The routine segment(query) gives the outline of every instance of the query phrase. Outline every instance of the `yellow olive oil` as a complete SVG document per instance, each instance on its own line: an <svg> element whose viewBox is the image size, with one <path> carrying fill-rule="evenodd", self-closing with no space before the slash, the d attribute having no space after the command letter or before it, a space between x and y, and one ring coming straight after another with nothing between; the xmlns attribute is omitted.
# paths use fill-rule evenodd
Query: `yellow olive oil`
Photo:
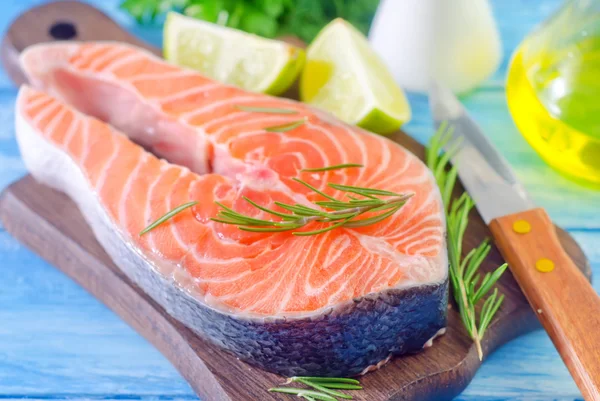
<svg viewBox="0 0 600 401"><path fill-rule="evenodd" d="M559 50L546 49L542 51L534 52L527 58L527 39L514 55L510 63L507 81L507 98L509 109L518 128L530 144L548 164L563 174L582 183L600 189L600 36L591 36Z"/></svg>

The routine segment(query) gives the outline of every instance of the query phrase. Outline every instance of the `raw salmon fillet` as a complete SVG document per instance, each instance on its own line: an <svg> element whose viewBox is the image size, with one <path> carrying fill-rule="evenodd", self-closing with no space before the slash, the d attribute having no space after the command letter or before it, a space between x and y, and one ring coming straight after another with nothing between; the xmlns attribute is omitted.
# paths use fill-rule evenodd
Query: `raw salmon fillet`
<svg viewBox="0 0 600 401"><path fill-rule="evenodd" d="M430 172L414 155L388 139L343 124L327 114L297 102L246 92L169 64L141 49L118 43L69 43L37 45L23 52L21 64L34 88L22 87L17 103L17 136L26 166L36 179L68 194L78 205L98 239L117 265L172 315L199 334L249 362L283 375L355 375L388 360L390 356L419 350L445 326L448 284L443 211L439 191ZM273 218L244 201L245 196L264 206L276 209L275 201L310 205L323 197L292 180L297 176L337 199L344 194L327 186L327 182L375 188L414 195L395 215L381 222L357 229L339 228L320 235L300 237L288 233L254 233L209 220L218 213L217 200L237 211L264 219ZM191 200L199 203L141 237L140 230L172 209ZM313 173L299 171L305 168L316 168L344 163L361 163L363 168ZM294 109L297 114L273 114L240 110L237 106ZM285 132L270 132L264 128L290 123L304 118L303 125ZM305 230L319 228L318 223L310 223Z"/></svg>

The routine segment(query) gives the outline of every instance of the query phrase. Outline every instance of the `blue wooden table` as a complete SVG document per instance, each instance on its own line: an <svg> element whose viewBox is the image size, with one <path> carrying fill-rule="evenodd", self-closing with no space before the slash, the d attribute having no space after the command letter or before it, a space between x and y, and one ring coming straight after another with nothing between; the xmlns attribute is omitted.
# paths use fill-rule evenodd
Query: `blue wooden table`
<svg viewBox="0 0 600 401"><path fill-rule="evenodd" d="M164 357L109 310L55 269L19 244L0 227L0 399L177 399L197 399L192 390ZM505 61L496 75L477 91L464 99L466 105L512 164L537 203L546 208L556 223L568 230L582 246L591 262L596 276L600 276L600 193L584 189L562 178L544 164L518 133L507 111L503 85L508 57L526 33L559 6L561 0L497 0L492 2L504 43ZM581 395L545 333L540 331L514 340L489 357L459 400L581 400ZM0 68L0 189L26 173L14 139L13 113L16 90ZM423 96L409 95L414 117L405 129L423 143L432 133L427 101ZM133 25L129 18L118 10L119 0L97 0L92 2L137 34L159 45L161 31L157 28L140 28ZM12 19L30 7L43 2L38 0L1 0L0 5L0 30L4 31Z"/></svg>

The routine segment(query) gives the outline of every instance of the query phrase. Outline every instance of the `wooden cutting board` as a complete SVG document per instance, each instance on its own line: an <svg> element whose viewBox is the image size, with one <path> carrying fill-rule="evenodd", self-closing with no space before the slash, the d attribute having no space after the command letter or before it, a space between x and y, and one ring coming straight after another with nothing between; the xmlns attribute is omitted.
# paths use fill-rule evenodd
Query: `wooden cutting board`
<svg viewBox="0 0 600 401"><path fill-rule="evenodd" d="M32 177L27 176L7 188L0 197L0 218L8 231L25 245L64 272L110 308L153 344L168 358L204 401L221 400L292 400L291 396L266 392L267 388L280 384L283 378L250 366L198 337L170 316L135 285L114 265L98 243L73 202L64 195L36 182ZM475 348L466 334L455 308L451 305L448 312L448 332L436 341L434 346L418 354L393 359L381 369L361 378L365 390L353 393L354 399L374 401L409 400L450 400L465 388L480 365ZM16 83L25 82L16 62L19 53L29 44L57 40L118 40L141 45L159 54L159 50L141 42L124 31L104 14L88 5L69 1L49 4L32 9L18 18L7 31L1 50L5 68ZM503 306L489 328L482 347L486 355L509 340L539 327L539 323L511 275L508 271L499 282L500 291L507 296ZM465 252L491 235L479 215L473 211L465 239ZM580 248L568 234L557 228L560 241L581 270L590 278L591 272L589 264ZM422 158L424 154L424 147L401 131L391 137ZM482 269L488 271L504 262L494 246Z"/></svg>

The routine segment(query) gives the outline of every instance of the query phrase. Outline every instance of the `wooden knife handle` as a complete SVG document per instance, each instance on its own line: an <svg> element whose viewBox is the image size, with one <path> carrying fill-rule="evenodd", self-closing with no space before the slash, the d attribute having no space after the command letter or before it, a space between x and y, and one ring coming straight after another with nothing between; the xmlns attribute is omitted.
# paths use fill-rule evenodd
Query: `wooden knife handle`
<svg viewBox="0 0 600 401"><path fill-rule="evenodd" d="M553 342L586 400L600 400L600 298L588 281L565 252L558 240L553 224L544 209L538 208L531 210L502 217L492 221L490 227L497 244L522 290Z"/></svg>

